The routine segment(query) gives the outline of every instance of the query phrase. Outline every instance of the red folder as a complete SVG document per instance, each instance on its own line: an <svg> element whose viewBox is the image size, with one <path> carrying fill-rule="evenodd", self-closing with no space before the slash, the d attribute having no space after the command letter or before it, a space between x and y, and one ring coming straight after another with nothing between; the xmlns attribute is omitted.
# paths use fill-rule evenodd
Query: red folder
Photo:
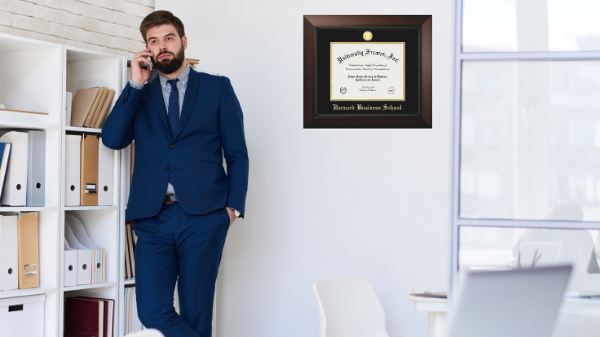
<svg viewBox="0 0 600 337"><path fill-rule="evenodd" d="M72 298L92 301L98 301L96 302L102 301L104 302L103 319L104 324L103 325L103 335L98 337L113 337L114 325L114 312L115 314L114 300L112 299L92 297L82 296L77 296ZM109 306L112 306L112 314L109 314Z"/></svg>
<svg viewBox="0 0 600 337"><path fill-rule="evenodd" d="M65 298L65 305L64 328L65 334L82 334L93 335L97 337L104 337L102 332L104 323L104 301L96 301L77 298Z"/></svg>

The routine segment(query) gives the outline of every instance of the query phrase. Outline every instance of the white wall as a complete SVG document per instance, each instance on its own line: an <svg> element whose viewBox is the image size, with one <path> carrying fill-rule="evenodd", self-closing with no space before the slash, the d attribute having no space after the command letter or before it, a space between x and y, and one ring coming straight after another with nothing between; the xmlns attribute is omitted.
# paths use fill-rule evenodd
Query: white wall
<svg viewBox="0 0 600 337"><path fill-rule="evenodd" d="M351 1L328 0L283 1L275 0L249 1L174 1L156 0L156 8L170 10L184 22L189 42L186 57L201 59L198 69L223 74L230 78L244 112L245 129L250 161L249 187L246 206L246 219L235 221L229 232L221 265L218 283L218 316L217 331L219 337L299 337L318 336L318 318L311 288L312 281L343 277L366 277L372 282L384 308L389 336L426 336L428 314L416 311L406 297L413 287L443 288L447 283L450 206L452 35L453 1L432 0L420 1L393 0ZM303 14L433 14L433 129L303 129Z"/></svg>
<svg viewBox="0 0 600 337"><path fill-rule="evenodd" d="M145 48L139 28L142 19L154 10L154 0L0 0L0 33L4 33L94 50L124 55L132 55Z"/></svg>

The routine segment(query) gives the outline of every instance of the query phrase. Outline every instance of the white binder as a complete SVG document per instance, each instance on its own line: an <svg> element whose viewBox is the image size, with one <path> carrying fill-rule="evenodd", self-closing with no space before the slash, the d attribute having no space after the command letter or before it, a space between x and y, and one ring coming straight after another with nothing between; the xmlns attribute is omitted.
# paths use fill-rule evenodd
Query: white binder
<svg viewBox="0 0 600 337"><path fill-rule="evenodd" d="M0 249L0 257L1 255L0 264L1 273L0 276L0 290L13 290L18 289L18 240L17 215L0 215Z"/></svg>
<svg viewBox="0 0 600 337"><path fill-rule="evenodd" d="M28 132L9 131L0 136L0 142L12 143L11 151L8 163L8 167L2 196L0 202L1 205L17 206L26 206L27 178L28 156L28 144L29 136Z"/></svg>
<svg viewBox="0 0 600 337"><path fill-rule="evenodd" d="M78 251L70 247L65 237L64 240L64 283L65 287L72 286L76 286L78 281L77 277L78 265L77 261L78 257Z"/></svg>
<svg viewBox="0 0 600 337"><path fill-rule="evenodd" d="M106 273L105 258L104 249L93 242L89 237L81 221L73 215L69 213L65 213L65 220L68 222L75 237L79 243L88 249L92 250L92 263L91 267L92 271L91 278L91 283L102 283L106 281L105 275Z"/></svg>
<svg viewBox="0 0 600 337"><path fill-rule="evenodd" d="M65 126L70 126L71 117L72 103L73 96L72 92L66 92L66 102L65 106L66 112Z"/></svg>
<svg viewBox="0 0 600 337"><path fill-rule="evenodd" d="M113 205L113 192L114 185L113 181L114 159L114 150L107 147L102 143L102 137L99 140L99 153L98 188L98 205Z"/></svg>
<svg viewBox="0 0 600 337"><path fill-rule="evenodd" d="M45 131L35 130L29 130L28 155L27 180L27 189L26 206L37 206L41 207L45 206L45 157L46 149L45 145L46 137Z"/></svg>
<svg viewBox="0 0 600 337"><path fill-rule="evenodd" d="M88 249L78 242L74 235L72 230L67 221L65 221L65 236L70 247L71 247L77 250L77 285L86 284L91 284L92 272L91 264L92 260L92 250Z"/></svg>
<svg viewBox="0 0 600 337"><path fill-rule="evenodd" d="M65 180L66 184L65 189L65 206L80 206L80 164L81 154L80 152L82 135L65 135Z"/></svg>

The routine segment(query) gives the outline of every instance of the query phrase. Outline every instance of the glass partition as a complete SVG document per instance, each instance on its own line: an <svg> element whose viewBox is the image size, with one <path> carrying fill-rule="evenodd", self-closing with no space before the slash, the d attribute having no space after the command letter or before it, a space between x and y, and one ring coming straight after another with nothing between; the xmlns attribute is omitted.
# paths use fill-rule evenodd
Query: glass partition
<svg viewBox="0 0 600 337"><path fill-rule="evenodd" d="M463 0L462 17L462 51L466 53L475 52L529 52L552 51L600 51L600 20L596 19L600 11L600 1L594 0Z"/></svg>

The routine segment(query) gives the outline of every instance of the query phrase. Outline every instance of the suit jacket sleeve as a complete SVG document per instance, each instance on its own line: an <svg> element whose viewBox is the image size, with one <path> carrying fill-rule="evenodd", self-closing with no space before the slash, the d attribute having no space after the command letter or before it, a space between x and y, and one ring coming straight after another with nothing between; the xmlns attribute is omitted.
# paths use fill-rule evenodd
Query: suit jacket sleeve
<svg viewBox="0 0 600 337"><path fill-rule="evenodd" d="M219 118L219 125L223 149L227 167L228 195L228 200L226 206L237 210L241 213L240 217L244 218L245 210L245 202L248 184L249 168L249 162L245 139L243 120L243 115L240 104L235 94L229 78L222 77L221 96Z"/></svg>
<svg viewBox="0 0 600 337"><path fill-rule="evenodd" d="M133 120L141 98L144 89L138 89L132 88L128 82L115 104L113 108L107 117L102 127L102 141L104 145L114 150L119 150L128 146L134 138L133 125Z"/></svg>

